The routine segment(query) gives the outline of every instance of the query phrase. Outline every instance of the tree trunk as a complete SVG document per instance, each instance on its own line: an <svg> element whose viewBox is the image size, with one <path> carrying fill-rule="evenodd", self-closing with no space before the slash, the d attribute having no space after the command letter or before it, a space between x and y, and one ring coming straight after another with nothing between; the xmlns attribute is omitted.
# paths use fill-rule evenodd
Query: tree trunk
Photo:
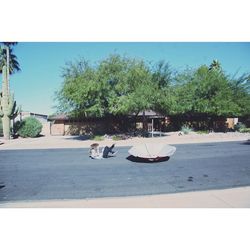
<svg viewBox="0 0 250 250"><path fill-rule="evenodd" d="M10 138L10 118L6 115L5 114L2 118L2 123L3 129L4 139L9 140Z"/></svg>
<svg viewBox="0 0 250 250"><path fill-rule="evenodd" d="M7 94L9 94L9 87L10 89L9 82L9 49L10 48L6 47L7 61Z"/></svg>

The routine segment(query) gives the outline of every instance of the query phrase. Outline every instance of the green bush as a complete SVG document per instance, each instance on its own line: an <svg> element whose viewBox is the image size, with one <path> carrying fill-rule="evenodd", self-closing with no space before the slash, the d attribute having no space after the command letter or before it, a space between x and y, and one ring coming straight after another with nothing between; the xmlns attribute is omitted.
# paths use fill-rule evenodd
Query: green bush
<svg viewBox="0 0 250 250"><path fill-rule="evenodd" d="M242 128L238 131L241 133L250 133L250 128Z"/></svg>
<svg viewBox="0 0 250 250"><path fill-rule="evenodd" d="M17 126L19 127L17 133L22 137L33 137L31 138L37 137L40 133L42 129L42 125L40 121L33 117L29 117L25 119Z"/></svg>
<svg viewBox="0 0 250 250"><path fill-rule="evenodd" d="M95 135L95 137L94 135L92 139L96 141L103 141L104 139L104 137L99 135Z"/></svg>
<svg viewBox="0 0 250 250"><path fill-rule="evenodd" d="M123 138L123 137L119 135L116 135L112 136L112 139L115 141L122 140Z"/></svg>
<svg viewBox="0 0 250 250"><path fill-rule="evenodd" d="M246 125L244 123L238 122L234 127L235 131L239 131L246 128Z"/></svg>
<svg viewBox="0 0 250 250"><path fill-rule="evenodd" d="M195 132L198 134L209 134L209 131L207 130L199 130Z"/></svg>
<svg viewBox="0 0 250 250"><path fill-rule="evenodd" d="M186 125L185 125L181 127L181 132L185 134L188 134L193 131L193 129Z"/></svg>
<svg viewBox="0 0 250 250"><path fill-rule="evenodd" d="M1 116L0 118L0 136L3 136L3 129Z"/></svg>

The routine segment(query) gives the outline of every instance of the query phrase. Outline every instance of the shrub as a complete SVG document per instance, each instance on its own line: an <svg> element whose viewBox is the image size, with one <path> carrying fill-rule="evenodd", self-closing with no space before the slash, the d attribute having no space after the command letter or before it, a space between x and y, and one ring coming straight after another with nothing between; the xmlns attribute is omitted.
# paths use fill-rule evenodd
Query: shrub
<svg viewBox="0 0 250 250"><path fill-rule="evenodd" d="M198 134L209 134L209 130L199 130L195 132Z"/></svg>
<svg viewBox="0 0 250 250"><path fill-rule="evenodd" d="M123 137L119 135L116 135L112 136L112 138L114 141L118 141L123 139Z"/></svg>
<svg viewBox="0 0 250 250"><path fill-rule="evenodd" d="M185 134L188 134L193 131L192 128L188 127L190 126L185 125L181 127L181 132Z"/></svg>
<svg viewBox="0 0 250 250"><path fill-rule="evenodd" d="M17 133L22 137L33 137L31 138L37 137L40 133L42 129L42 125L40 121L33 117L29 117L20 122L19 127Z"/></svg>
<svg viewBox="0 0 250 250"><path fill-rule="evenodd" d="M173 125L175 124L170 123L166 125L165 132L171 132L179 130L178 129L178 127L176 126Z"/></svg>
<svg viewBox="0 0 250 250"><path fill-rule="evenodd" d="M112 139L115 141L124 140L126 140L132 137L129 135L123 134L119 134L121 135L116 135L112 136Z"/></svg>
<svg viewBox="0 0 250 250"><path fill-rule="evenodd" d="M241 133L250 133L250 128L242 128L238 131Z"/></svg>
<svg viewBox="0 0 250 250"><path fill-rule="evenodd" d="M239 122L234 126L235 131L240 131L241 129L245 129L246 127L247 126L243 123Z"/></svg>
<svg viewBox="0 0 250 250"><path fill-rule="evenodd" d="M3 129L1 116L0 118L0 136L3 136Z"/></svg>
<svg viewBox="0 0 250 250"><path fill-rule="evenodd" d="M103 141L104 139L104 137L99 135L95 135L93 138L93 140L98 141Z"/></svg>

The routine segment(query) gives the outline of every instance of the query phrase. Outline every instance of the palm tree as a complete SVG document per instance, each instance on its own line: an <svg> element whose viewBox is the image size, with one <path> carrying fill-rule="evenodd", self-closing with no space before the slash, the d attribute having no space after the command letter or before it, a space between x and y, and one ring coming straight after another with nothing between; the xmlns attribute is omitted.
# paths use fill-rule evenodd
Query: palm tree
<svg viewBox="0 0 250 250"><path fill-rule="evenodd" d="M214 61L210 64L209 69L210 70L215 70L220 71L221 69L221 65L219 61L217 60L212 60Z"/></svg>
<svg viewBox="0 0 250 250"><path fill-rule="evenodd" d="M7 65L7 50L4 48L8 47L9 49L9 70L10 74L12 74L16 72L21 70L20 67L19 63L18 63L16 55L14 55L13 50L13 46L17 45L17 42L1 42L2 45L0 49L0 73L2 73L2 69L4 65Z"/></svg>

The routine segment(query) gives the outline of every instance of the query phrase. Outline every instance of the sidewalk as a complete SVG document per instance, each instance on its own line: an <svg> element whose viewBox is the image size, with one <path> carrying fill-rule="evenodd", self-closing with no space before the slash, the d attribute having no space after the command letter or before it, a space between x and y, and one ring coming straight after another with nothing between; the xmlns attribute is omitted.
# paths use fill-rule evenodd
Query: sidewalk
<svg viewBox="0 0 250 250"><path fill-rule="evenodd" d="M242 187L238 188L221 190L216 190L193 192L170 194L130 197L108 198L73 200L57 200L17 202L2 204L0 204L0 208L250 208L250 187Z"/></svg>
<svg viewBox="0 0 250 250"><path fill-rule="evenodd" d="M160 137L148 138L135 137L130 139L115 141L111 139L106 139L102 141L85 140L83 136L47 136L36 138L20 138L12 140L6 141L0 139L4 144L0 145L0 150L15 149L36 149L59 148L88 148L92 143L96 142L100 144L100 146L110 145L115 143L117 147L122 146L132 146L143 143L147 142L155 142L171 144L198 143L215 142L238 141L245 141L250 140L250 133L240 133L236 132L232 133L219 133L201 134L191 133L187 135L183 135L179 136L177 132L171 132L164 136Z"/></svg>

